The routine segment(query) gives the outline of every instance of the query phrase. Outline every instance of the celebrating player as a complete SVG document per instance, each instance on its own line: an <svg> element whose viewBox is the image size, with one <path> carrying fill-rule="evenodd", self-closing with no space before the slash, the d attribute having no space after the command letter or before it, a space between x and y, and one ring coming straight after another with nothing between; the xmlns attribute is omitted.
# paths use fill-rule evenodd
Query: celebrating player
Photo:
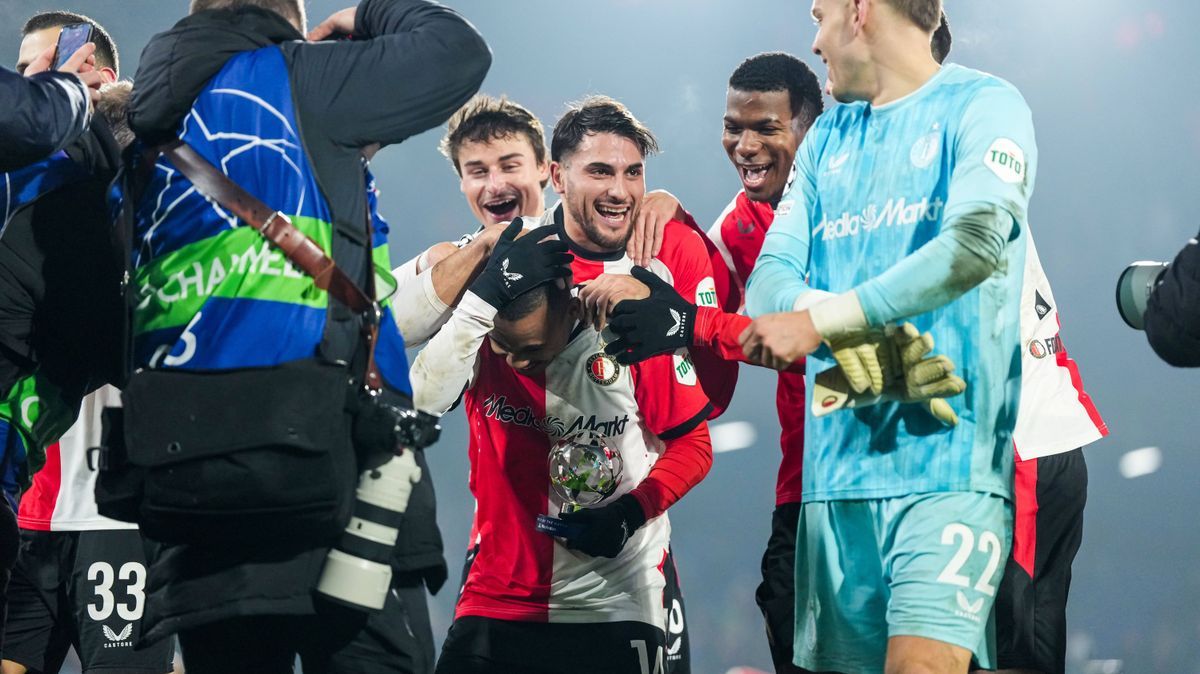
<svg viewBox="0 0 1200 674"><path fill-rule="evenodd" d="M566 240L542 240L562 230L551 223L515 239L523 224L517 220L503 232L487 265L446 323L413 364L414 400L419 409L444 411L467 385L463 404L471 427L471 488L477 503L472 536L474 553L437 671L442 672L662 672L667 618L663 600L670 527L665 511L704 477L712 463L706 420L711 408L699 387L681 382L672 356L664 355L627 369L603 352L604 337L581 319L580 302L554 280L568 275ZM537 530L538 515L558 514L564 500L551 491L547 460L553 443L583 430L604 435L623 462L623 477L604 505L562 516L580 531L564 540Z"/></svg>
<svg viewBox="0 0 1200 674"><path fill-rule="evenodd" d="M1009 541L1012 513L1012 436L1020 377L1019 310L1027 230L1026 210L1034 181L1036 153L1029 110L1014 87L996 78L953 65L940 68L929 52L941 10L938 0L866 0L844 3L815 0L812 12L819 26L813 49L829 67L831 93L843 104L820 118L797 153L795 181L780 203L747 292L748 307L757 320L744 337L747 350L786 360L809 354L808 371L814 374L833 364L823 344L906 317L932 333L950 358L960 365L968 386L957 411L963 422L949 429L906 406L888 403L857 411L807 419L804 482L797 555L797 583L796 664L813 670L964 672L973 652L985 668L994 662L985 627ZM851 604L839 590L855 586L857 599ZM812 288L837 293L833 298L815 297Z"/></svg>
<svg viewBox="0 0 1200 674"><path fill-rule="evenodd" d="M650 260L650 269L695 303L710 306L716 303L711 262L702 238L682 223L668 219L678 203L669 194L659 195L650 210L657 211L665 205L667 214L647 215L644 170L645 157L658 148L652 134L619 101L595 96L570 109L555 127L548 172L564 202L526 223L550 224L575 255L571 265L574 283L585 283L605 275L608 288L633 281L628 274L635 264L627 251L639 221L658 233L662 249ZM490 253L504 227L490 226L493 214L496 218L543 211L539 157L545 155L541 127L527 110L511 102L477 97L452 118L443 148L460 173L463 192L485 226L459 250L427 270L415 274L416 261L409 261L397 275L405 298L395 315L407 339L423 340L443 324ZM727 401L736 379L736 364L724 362L709 349L673 354L678 379L683 385L702 386L710 398ZM667 668L672 672L684 674L690 670L685 608L672 555L667 561L668 589L665 601L670 610Z"/></svg>
<svg viewBox="0 0 1200 674"><path fill-rule="evenodd" d="M1066 658L1066 608L1073 560L1081 545L1088 478L1082 447L1108 435L1108 429L1083 386L1076 363L1069 357L1060 334L1060 312L1036 249L1032 229L1028 239L1020 314L1022 354L1021 399L1013 435L1016 457L1013 545L996 598L997 671L1003 674L1064 674ZM945 15L933 40L934 58L942 63L951 50L952 36Z"/></svg>

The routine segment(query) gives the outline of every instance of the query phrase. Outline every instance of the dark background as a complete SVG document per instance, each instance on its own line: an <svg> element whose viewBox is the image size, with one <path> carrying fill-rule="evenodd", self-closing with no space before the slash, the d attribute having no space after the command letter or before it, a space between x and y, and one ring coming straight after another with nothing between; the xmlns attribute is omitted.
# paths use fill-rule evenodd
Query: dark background
<svg viewBox="0 0 1200 674"><path fill-rule="evenodd" d="M1070 611L1070 672L1200 672L1200 543L1195 516L1200 497L1200 455L1196 438L1200 372L1174 370L1155 359L1141 335L1125 327L1114 309L1114 283L1127 261L1170 258L1196 230L1194 186L1200 174L1200 91L1194 30L1200 23L1200 5L1190 0L947 1L956 41L949 60L998 74L1020 87L1034 113L1041 159L1031 225L1061 310L1064 339L1113 434L1087 450L1091 481L1085 541L1076 564ZM808 50L815 31L804 0L521 0L461 0L451 3L477 24L496 54L484 91L523 101L551 128L567 102L594 92L619 97L658 134L665 152L649 163L648 185L670 189L703 222L712 222L740 186L719 144L725 82L741 59L764 50L787 50L802 56L823 76L823 66ZM769 523L778 450L772 374L744 367L738 397L722 422L747 422L724 430L724 447L750 446L718 455L711 475L672 511L674 537L691 623L693 657L698 674L720 673L740 664L770 669L765 639L752 595ZM435 152L439 129L380 153L373 164L391 226L393 260L398 264L430 244L475 228L450 165ZM186 13L185 0L0 0L0 60L15 65L22 22L35 11L59 8L85 12L106 26L123 50L123 76L132 77L145 40ZM453 578L458 572L473 506L466 485L465 423L453 412L443 441L429 452ZM439 642L450 620L455 588L450 584L431 603ZM309 1L310 26L349 3L342 0Z"/></svg>

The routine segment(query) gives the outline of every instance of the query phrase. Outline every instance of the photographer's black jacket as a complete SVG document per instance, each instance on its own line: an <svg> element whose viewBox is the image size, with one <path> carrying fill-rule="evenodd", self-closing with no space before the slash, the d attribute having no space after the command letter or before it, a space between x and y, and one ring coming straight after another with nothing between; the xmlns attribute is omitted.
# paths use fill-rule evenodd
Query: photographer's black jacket
<svg viewBox="0 0 1200 674"><path fill-rule="evenodd" d="M77 138L87 129L88 111L88 94L79 79L69 73L45 72L27 78L6 68L0 68L0 147L0 172L12 171L45 158Z"/></svg>
<svg viewBox="0 0 1200 674"><path fill-rule="evenodd" d="M155 145L176 137L196 98L235 56L277 45L286 69L286 81L265 81L251 73L237 93L245 97L272 85L289 92L297 131L331 217L333 258L346 273L362 284L370 269L363 232L368 207L362 162L362 148L395 143L442 123L477 90L491 62L490 50L474 28L451 9L423 0L365 0L358 6L354 41L309 43L279 15L254 7L200 12L153 38L142 53L132 99L129 122L142 144ZM301 546L258 549L174 545L163 548L151 564L143 639L153 640L174 632L236 616L304 614L313 611L311 593L328 549ZM417 456L424 473L410 500L393 565L401 579L419 575L435 592L447 575L435 519L433 492L422 456ZM327 322L323 354L353 354L361 343L355 321L335 317Z"/></svg>
<svg viewBox="0 0 1200 674"><path fill-rule="evenodd" d="M103 116L96 115L87 132L70 144L64 151L1 177L10 188L0 245L0 390L7 391L17 380L35 372L53 382L76 408L85 393L115 379L119 365L121 304L120 292L121 256L111 236L111 216L107 202L108 188L119 167L120 151Z"/></svg>
<svg viewBox="0 0 1200 674"><path fill-rule="evenodd" d="M1180 367L1200 367L1200 248L1200 234L1185 246L1165 273L1161 284L1151 295L1144 319L1147 338L1155 352L1165 361L1172 365Z"/></svg>

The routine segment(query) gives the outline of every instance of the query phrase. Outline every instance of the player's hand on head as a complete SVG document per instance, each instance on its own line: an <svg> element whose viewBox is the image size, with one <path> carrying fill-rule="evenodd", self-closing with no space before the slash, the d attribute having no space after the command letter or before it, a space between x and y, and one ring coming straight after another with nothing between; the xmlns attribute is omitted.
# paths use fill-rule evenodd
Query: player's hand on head
<svg viewBox="0 0 1200 674"><path fill-rule="evenodd" d="M645 514L636 498L630 494L625 494L610 504L596 508L585 509L561 515L561 520L579 528L579 534L565 540L566 547L596 557L616 558L628 541L646 520Z"/></svg>
<svg viewBox="0 0 1200 674"><path fill-rule="evenodd" d="M324 40L343 35L352 35L355 27L356 13L357 7L349 7L336 12L331 15L311 30L307 35L307 39L314 42Z"/></svg>
<svg viewBox="0 0 1200 674"><path fill-rule="evenodd" d="M498 239L485 268L469 289L497 309L504 307L520 295L542 284L570 278L572 257L567 251L567 244L555 238L556 228L551 224L529 231L519 238L523 227L521 219L517 219L508 225Z"/></svg>
<svg viewBox="0 0 1200 674"><path fill-rule="evenodd" d="M813 324L808 311L767 314L756 319L740 334L739 341L748 362L783 371L821 346L822 339Z"/></svg>
<svg viewBox="0 0 1200 674"><path fill-rule="evenodd" d="M653 258L661 251L663 240L663 232L668 221L681 217L682 207L678 199L665 190L653 190L644 196L635 219L633 232L627 244L626 254L639 266L648 266Z"/></svg>
<svg viewBox="0 0 1200 674"><path fill-rule="evenodd" d="M626 299L617 303L610 316L608 327L617 338L606 345L606 352L614 356L619 363L629 365L658 354L674 351L692 344L697 310L696 305L687 301L668 283L646 269L634 266L631 273L633 278L648 290L648 296L638 299Z"/></svg>
<svg viewBox="0 0 1200 674"><path fill-rule="evenodd" d="M649 297L650 291L645 284L629 275L623 274L603 274L598 277L581 285L579 296L584 313L584 320L592 324L596 330L601 330L607 325L610 315L617 304L625 300L635 300Z"/></svg>

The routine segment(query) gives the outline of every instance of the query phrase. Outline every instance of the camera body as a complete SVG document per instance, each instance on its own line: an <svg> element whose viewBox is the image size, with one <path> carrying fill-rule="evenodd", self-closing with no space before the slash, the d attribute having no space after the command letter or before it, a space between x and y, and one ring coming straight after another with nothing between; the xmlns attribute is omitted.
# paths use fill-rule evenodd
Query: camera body
<svg viewBox="0 0 1200 674"><path fill-rule="evenodd" d="M1138 261L1131 264L1124 270L1119 278L1116 289L1116 301L1119 313L1128 326L1137 330L1144 330L1144 316L1152 293L1161 283L1164 275L1169 267L1169 263L1153 261Z"/></svg>

